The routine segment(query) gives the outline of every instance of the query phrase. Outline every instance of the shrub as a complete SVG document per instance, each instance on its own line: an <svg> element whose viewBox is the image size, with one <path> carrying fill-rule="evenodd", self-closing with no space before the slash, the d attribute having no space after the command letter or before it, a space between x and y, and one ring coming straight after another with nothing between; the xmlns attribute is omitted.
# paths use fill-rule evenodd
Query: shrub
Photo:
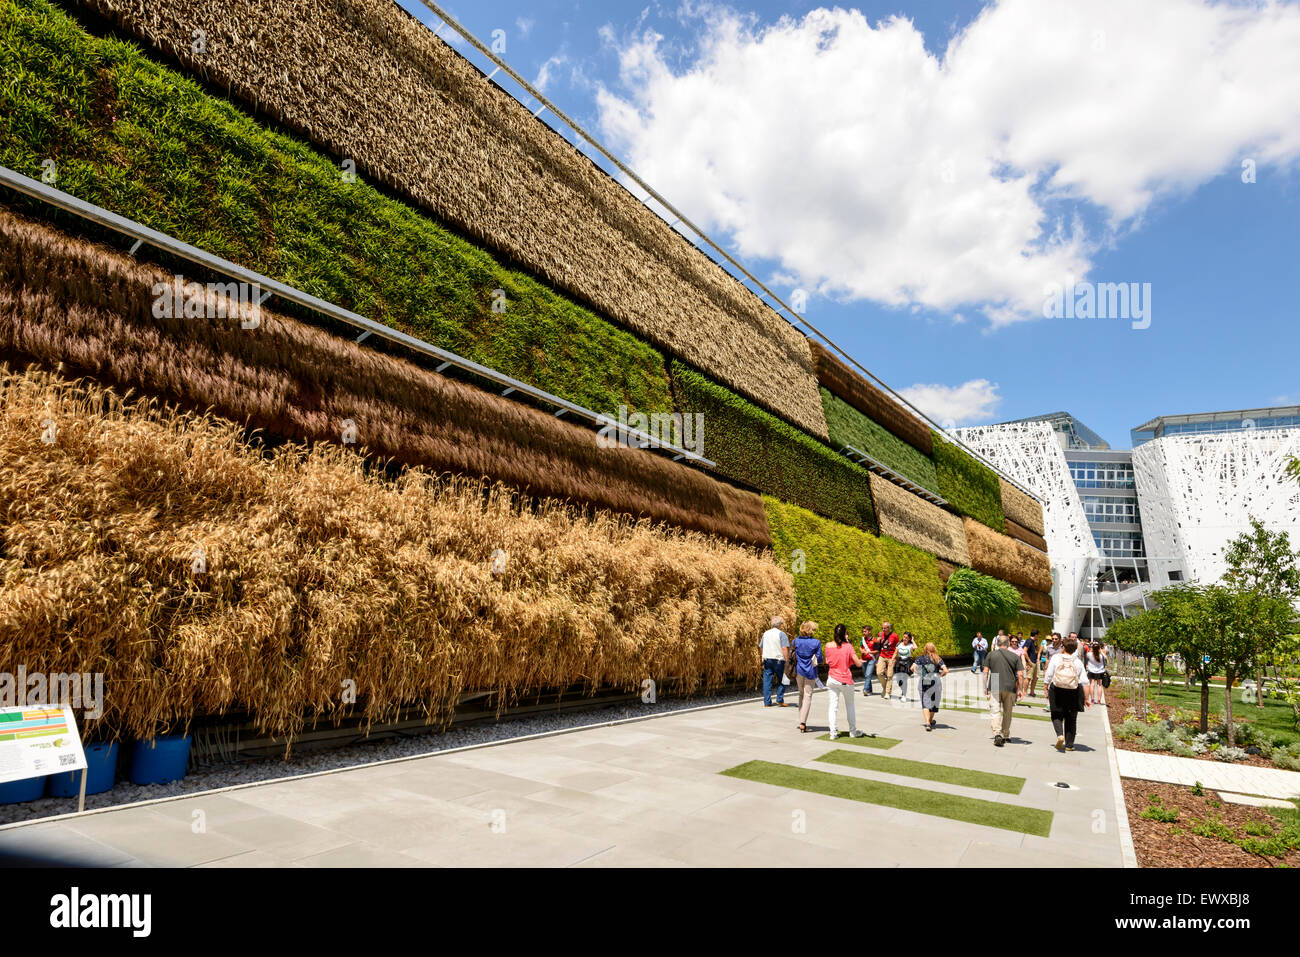
<svg viewBox="0 0 1300 957"><path fill-rule="evenodd" d="M1180 742L1178 736L1163 724L1145 725L1140 736L1141 747L1146 750L1173 751Z"/></svg>
<svg viewBox="0 0 1300 957"><path fill-rule="evenodd" d="M1126 717L1125 721L1114 728L1113 732L1114 736L1123 740L1127 740L1141 736L1147 727L1144 723L1134 717Z"/></svg>
<svg viewBox="0 0 1300 957"><path fill-rule="evenodd" d="M571 509L557 502L522 503L503 487L409 471L390 479L341 446L282 446L269 455L228 422L162 410L152 399L127 403L109 391L30 372L0 379L0 594L0 671L104 672L104 729L147 737L200 716L246 711L266 734L293 735L310 716L337 718L354 709L339 700L346 679L357 682L357 711L368 721L388 720L404 704L419 704L433 721L445 720L464 691L495 691L507 697L529 690L582 683L637 688L646 677L680 677L686 691L716 687L730 676L757 676L756 641L771 614L794 615L791 575L759 552L702 536ZM47 418L55 421L54 443L42 441Z"/></svg>
<svg viewBox="0 0 1300 957"><path fill-rule="evenodd" d="M820 391L831 443L839 448L845 445L851 445L936 495L938 482L933 460L880 425L822 386Z"/></svg>
<svg viewBox="0 0 1300 957"><path fill-rule="evenodd" d="M703 413L704 456L715 461L722 474L839 522L878 532L878 527L871 498L868 472L822 443L731 392L676 359L672 364L672 376L678 407L683 414Z"/></svg>
<svg viewBox="0 0 1300 957"><path fill-rule="evenodd" d="M793 568L798 620L816 620L821 626L817 636L829 641L834 624L845 623L855 639L863 625L877 626L883 620L889 620L898 632L911 631L921 646L932 640L941 653L950 654L956 651L933 556L905 544L816 516L809 511L764 495L777 561L784 567Z"/></svg>
<svg viewBox="0 0 1300 957"><path fill-rule="evenodd" d="M1163 806L1151 805L1144 809L1139 816L1144 819L1157 821L1164 823L1173 823L1179 820L1179 813L1177 809L1161 807Z"/></svg>
<svg viewBox="0 0 1300 957"><path fill-rule="evenodd" d="M1001 501L1001 489L997 474L958 446L935 433L933 437L933 456L939 486L934 491L960 513L972 517L1000 534L1004 532L1005 522Z"/></svg>
<svg viewBox="0 0 1300 957"><path fill-rule="evenodd" d="M0 36L0 70L19 81L0 84L0 163L34 176L47 156L57 161L58 188L252 269L599 412L616 413L620 403L641 411L672 412L668 378L662 355L651 346L401 202L360 181L345 183L334 160L297 140L269 130L184 77L147 59L132 45L91 37L65 15L40 0L4 0L7 10ZM493 312L494 289L505 293L505 310Z"/></svg>
<svg viewBox="0 0 1300 957"><path fill-rule="evenodd" d="M1215 760L1226 762L1240 761L1247 757L1247 753L1244 749L1237 747L1230 747L1224 746L1217 749L1214 754Z"/></svg>

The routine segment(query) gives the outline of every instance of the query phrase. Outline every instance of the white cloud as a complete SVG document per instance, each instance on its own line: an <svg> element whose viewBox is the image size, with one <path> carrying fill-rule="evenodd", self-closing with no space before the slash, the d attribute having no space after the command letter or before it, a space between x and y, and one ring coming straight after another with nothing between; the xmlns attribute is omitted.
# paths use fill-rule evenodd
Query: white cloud
<svg viewBox="0 0 1300 957"><path fill-rule="evenodd" d="M984 423L991 418L1001 401L998 391L999 385L984 379L974 379L957 386L937 384L915 384L900 391L900 395L946 429L968 424Z"/></svg>
<svg viewBox="0 0 1300 957"><path fill-rule="evenodd" d="M565 53L557 53L544 61L535 78L532 85L544 94L553 79L553 75L557 68L568 64L569 58Z"/></svg>
<svg viewBox="0 0 1300 957"><path fill-rule="evenodd" d="M969 306L998 322L1041 317L1045 287L1087 278L1094 252L1140 221L1158 198L1182 194L1252 158L1261 166L1292 167L1300 156L1300 72L1292 63L1300 43L1300 6L1275 3L1213 4L1198 0L1006 0L989 6L935 56L911 22L896 17L873 24L857 11L820 9L765 25L720 6L688 4L682 10L699 40L687 56L649 29L620 42L608 28L601 35L617 48L625 96L602 88L597 97L602 128L643 177L705 228L728 233L743 256L772 260L801 285L826 295L951 312Z"/></svg>
<svg viewBox="0 0 1300 957"><path fill-rule="evenodd" d="M516 18L515 23L521 37L526 39L535 23L535 19L521 17Z"/></svg>

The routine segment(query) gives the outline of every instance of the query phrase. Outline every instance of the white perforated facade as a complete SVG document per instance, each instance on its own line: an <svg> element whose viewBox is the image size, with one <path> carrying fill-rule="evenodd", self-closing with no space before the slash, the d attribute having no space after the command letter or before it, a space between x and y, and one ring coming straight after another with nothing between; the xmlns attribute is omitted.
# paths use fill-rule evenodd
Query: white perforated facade
<svg viewBox="0 0 1300 957"><path fill-rule="evenodd" d="M1181 581L1215 583L1225 571L1224 550L1229 541L1248 529L1251 516L1257 518L1273 531L1289 531L1293 542L1300 545L1300 483L1285 474L1288 461L1300 453L1300 429L1244 430L1222 434L1171 436L1143 443L1133 451L1133 463L1148 554L1172 557L1173 563L1151 563L1152 585L1158 588L1170 584L1169 570L1180 563Z"/></svg>
<svg viewBox="0 0 1300 957"><path fill-rule="evenodd" d="M962 441L1036 495L1043 503L1045 537L1053 569L1055 622L1054 630L1065 633L1078 629L1078 608L1085 584L1097 571L1101 558L1054 427L1043 421L1025 421L955 430Z"/></svg>

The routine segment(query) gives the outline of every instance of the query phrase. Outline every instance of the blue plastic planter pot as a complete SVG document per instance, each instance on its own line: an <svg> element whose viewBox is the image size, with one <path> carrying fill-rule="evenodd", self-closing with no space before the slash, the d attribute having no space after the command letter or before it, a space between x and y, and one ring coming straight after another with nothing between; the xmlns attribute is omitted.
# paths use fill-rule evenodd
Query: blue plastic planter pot
<svg viewBox="0 0 1300 957"><path fill-rule="evenodd" d="M119 751L118 742L102 742L83 745L88 765L87 771L86 794L91 795L110 790L114 785L116 777L116 767ZM48 795L58 797L75 797L79 795L81 783L81 770L52 775L48 779Z"/></svg>
<svg viewBox="0 0 1300 957"><path fill-rule="evenodd" d="M138 785L167 783L185 778L191 743L191 736L167 735L155 738L152 742L138 741L134 744L130 774L131 781Z"/></svg>
<svg viewBox="0 0 1300 957"><path fill-rule="evenodd" d="M43 796L45 787L46 776L39 776L6 783L0 783L0 804L7 804L20 803L35 800Z"/></svg>

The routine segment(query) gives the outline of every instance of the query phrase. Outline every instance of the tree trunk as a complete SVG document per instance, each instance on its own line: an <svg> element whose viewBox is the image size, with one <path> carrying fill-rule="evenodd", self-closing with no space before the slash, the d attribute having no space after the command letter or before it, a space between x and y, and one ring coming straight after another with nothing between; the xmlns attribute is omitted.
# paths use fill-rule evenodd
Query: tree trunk
<svg viewBox="0 0 1300 957"><path fill-rule="evenodd" d="M1228 747L1235 747L1235 740L1234 727L1232 719L1232 688L1236 672L1235 667L1230 665L1225 667L1225 715L1227 742Z"/></svg>
<svg viewBox="0 0 1300 957"><path fill-rule="evenodd" d="M1163 680L1165 661L1165 656L1161 655L1159 659L1158 693L1162 693L1163 689Z"/></svg>
<svg viewBox="0 0 1300 957"><path fill-rule="evenodd" d="M1210 688L1208 675L1203 675L1201 679L1201 693L1200 730L1202 734L1208 732L1208 716Z"/></svg>

